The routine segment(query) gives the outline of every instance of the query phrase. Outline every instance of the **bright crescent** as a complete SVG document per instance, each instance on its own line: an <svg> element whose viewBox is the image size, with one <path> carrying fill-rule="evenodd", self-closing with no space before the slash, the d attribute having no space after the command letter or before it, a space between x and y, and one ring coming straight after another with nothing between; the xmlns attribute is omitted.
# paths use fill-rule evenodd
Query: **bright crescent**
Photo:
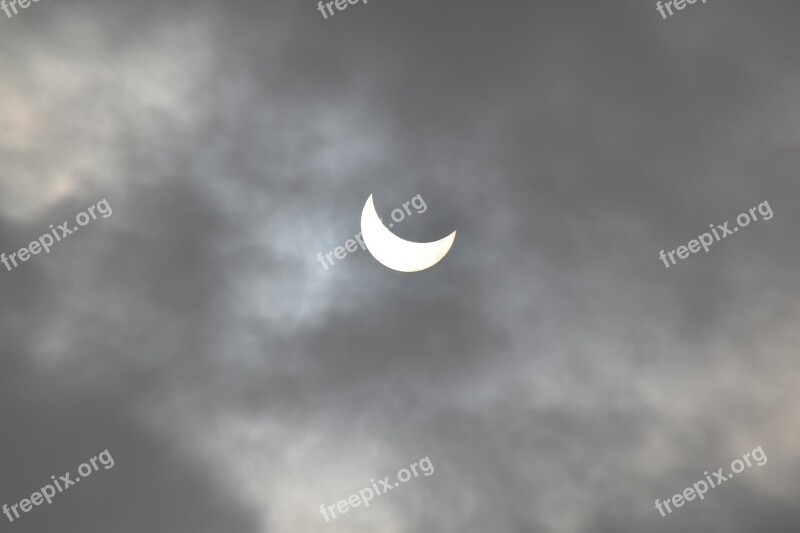
<svg viewBox="0 0 800 533"><path fill-rule="evenodd" d="M372 195L370 195L362 211L361 222L362 237L365 245L375 259L388 268L403 272L417 272L431 267L443 259L450 249L454 242L456 231L444 238L434 242L420 243L405 240L393 234L382 222L376 211Z"/></svg>

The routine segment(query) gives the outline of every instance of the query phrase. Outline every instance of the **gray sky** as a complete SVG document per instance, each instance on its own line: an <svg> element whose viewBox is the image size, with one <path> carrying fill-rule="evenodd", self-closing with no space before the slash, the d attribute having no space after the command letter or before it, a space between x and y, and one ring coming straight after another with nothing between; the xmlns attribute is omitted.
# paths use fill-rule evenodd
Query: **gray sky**
<svg viewBox="0 0 800 533"><path fill-rule="evenodd" d="M8 255L106 197L114 215L99 219L10 272L0 265L0 398L5 414L0 437L0 503L11 505L107 448L116 462L11 524L0 514L3 530L162 533L405 533L794 532L800 488L798 321L800 106L798 3L783 1L708 0L662 21L653 1L369 0L325 20L310 0L195 2L41 1L0 22L0 250ZM393 228L403 238L429 242L458 229L455 246L440 264L416 274L394 273L361 251L324 270L316 259L358 233L361 208L371 193L383 215L420 193L429 208ZM318 510L428 455L435 472L326 524ZM663 518L653 506L759 445L770 458ZM775 213L668 269L658 257L766 200Z"/></svg>

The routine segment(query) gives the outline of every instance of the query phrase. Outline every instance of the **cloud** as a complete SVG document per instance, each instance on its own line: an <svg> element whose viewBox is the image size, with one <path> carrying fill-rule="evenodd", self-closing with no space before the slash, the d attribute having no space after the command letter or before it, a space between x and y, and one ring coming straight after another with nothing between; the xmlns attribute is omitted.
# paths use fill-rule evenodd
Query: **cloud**
<svg viewBox="0 0 800 533"><path fill-rule="evenodd" d="M400 531L682 531L699 527L736 533L789 530L796 517L785 503L798 495L794 348L797 343L796 152L796 6L768 2L755 12L743 2L704 5L663 22L650 4L424 2L362 3L324 21L311 3L41 3L3 24L0 153L0 247L8 254L105 196L115 213L3 276L1 395L11 414L3 431L4 502L13 503L107 447L117 464L12 525L22 532L67 525L76 530L153 531ZM457 229L460 237L444 262L413 276L391 272L361 252L325 272L315 258L357 232L361 205L371 193L381 214L420 193L429 209L397 226L398 236L423 242ZM327 525L317 510L426 455L437 472ZM760 444L771 460L664 519L652 505ZM657 251L672 248L768 199L776 215L667 271Z"/></svg>

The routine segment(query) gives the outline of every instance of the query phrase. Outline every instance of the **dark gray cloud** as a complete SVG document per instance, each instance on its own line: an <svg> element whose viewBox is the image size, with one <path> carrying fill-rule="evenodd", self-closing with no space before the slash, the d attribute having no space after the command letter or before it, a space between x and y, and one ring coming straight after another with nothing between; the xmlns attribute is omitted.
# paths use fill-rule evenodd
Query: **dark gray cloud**
<svg viewBox="0 0 800 533"><path fill-rule="evenodd" d="M652 2L370 1L323 20L312 2L41 2L0 24L0 126L0 250L10 253L104 197L115 211L12 272L1 272L3 355L0 377L7 416L2 442L2 502L14 504L47 481L108 447L117 463L10 526L16 530L157 531L480 531L543 532L727 530L736 533L791 531L798 518L791 503L799 497L796 386L798 228L799 79L793 69L800 44L794 27L800 8L784 1L695 4L664 22ZM429 208L397 225L398 235L423 242L459 230L448 258L428 271L400 276L359 251L325 271L315 259L357 233L360 210L370 193L383 216L418 193ZM437 471L326 525L317 506L331 503L427 455ZM761 444L770 460L661 519L652 501L667 498ZM657 256L766 200L775 214L667 270Z"/></svg>

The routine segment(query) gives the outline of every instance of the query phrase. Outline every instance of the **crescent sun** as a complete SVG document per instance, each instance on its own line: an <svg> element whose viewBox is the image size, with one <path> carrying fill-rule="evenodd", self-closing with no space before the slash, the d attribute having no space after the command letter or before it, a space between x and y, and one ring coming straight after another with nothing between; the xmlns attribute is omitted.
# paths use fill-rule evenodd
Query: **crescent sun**
<svg viewBox="0 0 800 533"><path fill-rule="evenodd" d="M374 206L373 195L369 195L362 212L361 221L362 238L366 247L376 260L390 269L403 272L415 272L428 269L443 259L452 246L456 235L456 231L439 240L432 242L419 243L405 240L393 234L382 222Z"/></svg>

